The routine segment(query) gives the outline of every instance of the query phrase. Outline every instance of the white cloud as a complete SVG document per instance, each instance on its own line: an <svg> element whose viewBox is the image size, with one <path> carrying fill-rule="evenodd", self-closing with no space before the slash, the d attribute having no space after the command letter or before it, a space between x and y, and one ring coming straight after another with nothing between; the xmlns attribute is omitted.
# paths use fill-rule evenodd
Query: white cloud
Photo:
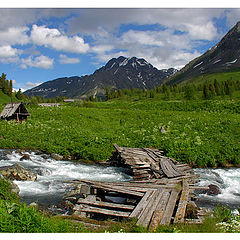
<svg viewBox="0 0 240 240"><path fill-rule="evenodd" d="M80 59L78 58L72 58L67 56L63 54L60 54L59 57L59 62L62 64L75 64L80 62Z"/></svg>
<svg viewBox="0 0 240 240"><path fill-rule="evenodd" d="M202 25L186 24L186 28L188 29L189 33L191 39L210 40L212 40L218 36L217 29L214 25L213 22L210 21Z"/></svg>
<svg viewBox="0 0 240 240"><path fill-rule="evenodd" d="M166 29L161 31L138 31L130 30L117 37L111 34L110 34L103 39L99 38L96 41L96 46L91 48L93 49L91 50L99 48L105 50L105 49L101 47L104 41L104 45L109 47L104 51L94 51L96 54L96 59L100 62L105 62L114 57L117 57L121 55L128 57L132 57L135 56L139 58L143 58L152 64L159 69L174 67L179 69L189 62L191 60L196 57L200 55L200 52L192 50L193 46L193 41L190 40L186 34L175 35L173 30ZM114 51L108 51L108 49L114 49ZM119 51L115 50L119 49Z"/></svg>
<svg viewBox="0 0 240 240"><path fill-rule="evenodd" d="M200 37L200 39L205 39L212 40L213 35L217 36L216 28L213 24L213 19L221 17L224 13L224 9L209 9L189 8L185 9L181 8L170 9L162 8L148 9L150 8L130 9L120 9L116 8L114 9L83 9L79 10L79 14L66 21L69 26L69 30L71 34L84 33L94 36L104 30L108 32L112 32L120 27L121 24L133 24L135 25L158 24L167 28L185 31L192 37ZM205 33L202 29L205 28ZM199 29L199 32L196 30Z"/></svg>
<svg viewBox="0 0 240 240"><path fill-rule="evenodd" d="M27 31L30 29L27 27L8 27L10 28L1 31L0 29L0 44L5 45L10 45L19 44L23 45L28 43L29 41L29 36L27 35Z"/></svg>
<svg viewBox="0 0 240 240"><path fill-rule="evenodd" d="M9 45L3 45L5 46L0 46L0 62L4 63L8 63L17 62L19 60L19 56L22 52L22 50L14 48Z"/></svg>
<svg viewBox="0 0 240 240"><path fill-rule="evenodd" d="M0 56L1 58L5 58L14 57L18 55L19 51L18 49L14 48L13 49L10 45L6 45L4 46L0 46Z"/></svg>
<svg viewBox="0 0 240 240"><path fill-rule="evenodd" d="M102 54L106 52L106 51L110 51L114 48L113 47L112 45L97 45L93 47L92 46L91 51L96 53L98 54Z"/></svg>
<svg viewBox="0 0 240 240"><path fill-rule="evenodd" d="M48 69L53 67L54 59L52 59L46 56L40 55L42 56L34 57L36 58L31 57L31 56L25 59L21 59L22 63L21 66L24 70L25 69L29 66L30 67L34 67Z"/></svg>
<svg viewBox="0 0 240 240"><path fill-rule="evenodd" d="M44 26L38 26L34 24L32 27L31 34L31 39L34 44L47 47L50 47L58 51L70 52L75 53L85 53L89 50L89 46L86 42L85 44L83 38L80 37L76 35L72 37L69 37L63 34L57 29L51 29Z"/></svg>
<svg viewBox="0 0 240 240"><path fill-rule="evenodd" d="M38 83L34 82L36 83L32 82L27 82L25 85L30 88L35 87L41 84L43 83L41 82L36 82Z"/></svg>

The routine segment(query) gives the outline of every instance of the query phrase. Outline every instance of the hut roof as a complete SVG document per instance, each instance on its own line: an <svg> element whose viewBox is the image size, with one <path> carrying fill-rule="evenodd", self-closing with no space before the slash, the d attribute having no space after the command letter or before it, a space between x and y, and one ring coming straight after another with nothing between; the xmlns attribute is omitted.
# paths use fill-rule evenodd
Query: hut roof
<svg viewBox="0 0 240 240"><path fill-rule="evenodd" d="M22 104L24 108L25 111L24 111L26 115L30 115L27 111L23 104L24 103L19 102L21 103L10 103L6 104L5 108L3 110L0 115L0 118L7 118L12 116L21 105Z"/></svg>

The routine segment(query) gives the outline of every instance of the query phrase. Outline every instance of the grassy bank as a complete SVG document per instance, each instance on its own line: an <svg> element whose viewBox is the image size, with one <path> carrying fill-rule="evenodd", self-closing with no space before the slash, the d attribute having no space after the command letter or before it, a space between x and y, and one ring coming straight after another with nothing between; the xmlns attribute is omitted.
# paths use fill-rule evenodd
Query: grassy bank
<svg viewBox="0 0 240 240"><path fill-rule="evenodd" d="M133 101L112 100L107 102L67 104L57 108L53 108L34 106L27 106L28 110L32 115L27 121L23 123L0 121L0 148L8 148L39 149L49 153L53 152L61 154L66 156L71 155L79 159L84 159L90 161L100 161L105 160L110 157L113 150L113 144L116 143L120 146L135 147L149 147L158 148L164 150L167 156L176 158L178 160L200 167L207 167L226 166L231 164L236 166L240 164L240 149L239 145L240 133L240 101L223 100L219 101L159 101L155 100ZM161 134L161 127L165 128L166 132ZM5 106L1 105L1 109Z"/></svg>

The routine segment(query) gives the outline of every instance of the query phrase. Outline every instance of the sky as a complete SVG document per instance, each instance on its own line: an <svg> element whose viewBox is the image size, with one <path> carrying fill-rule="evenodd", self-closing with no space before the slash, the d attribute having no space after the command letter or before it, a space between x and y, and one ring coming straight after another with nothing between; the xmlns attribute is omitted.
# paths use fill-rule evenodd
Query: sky
<svg viewBox="0 0 240 240"><path fill-rule="evenodd" d="M224 35L240 20L240 8L111 8L61 8L2 8L0 10L0 73L5 72L9 80L13 80L14 89L26 90L47 81L62 77L79 76L91 74L97 69L104 65L112 58L122 56L143 58L157 68L162 69L173 67L180 69L190 61L205 52L219 42Z"/></svg>

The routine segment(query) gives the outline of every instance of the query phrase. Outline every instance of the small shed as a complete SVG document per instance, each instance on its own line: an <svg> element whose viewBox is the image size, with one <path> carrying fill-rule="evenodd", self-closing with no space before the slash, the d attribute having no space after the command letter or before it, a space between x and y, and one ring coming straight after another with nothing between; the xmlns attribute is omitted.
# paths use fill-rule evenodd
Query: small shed
<svg viewBox="0 0 240 240"><path fill-rule="evenodd" d="M0 118L4 120L14 120L21 121L26 120L28 116L30 116L26 108L22 102L18 103L12 103L6 104L5 108L3 110L0 115Z"/></svg>

